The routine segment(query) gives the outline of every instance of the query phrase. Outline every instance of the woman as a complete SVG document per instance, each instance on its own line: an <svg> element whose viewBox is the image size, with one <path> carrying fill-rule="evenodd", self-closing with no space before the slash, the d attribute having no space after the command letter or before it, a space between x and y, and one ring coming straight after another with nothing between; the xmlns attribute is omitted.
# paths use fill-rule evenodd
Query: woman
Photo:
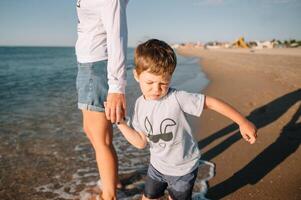
<svg viewBox="0 0 301 200"><path fill-rule="evenodd" d="M82 110L83 116L83 128L95 151L97 164L102 182L102 198L106 200L116 199L117 171L117 156L112 143L112 123L118 122L125 117L126 102L125 98L126 70L127 30L126 15L126 0L78 0L77 4L78 24L78 38L76 44L76 53L78 64L78 73L76 82L78 95L78 108ZM105 114L104 104L105 100L107 102Z"/></svg>

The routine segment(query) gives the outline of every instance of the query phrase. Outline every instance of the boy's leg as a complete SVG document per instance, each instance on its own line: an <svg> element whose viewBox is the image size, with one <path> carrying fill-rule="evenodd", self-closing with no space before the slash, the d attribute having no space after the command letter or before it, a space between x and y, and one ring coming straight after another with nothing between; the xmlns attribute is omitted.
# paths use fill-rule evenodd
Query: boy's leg
<svg viewBox="0 0 301 200"><path fill-rule="evenodd" d="M112 142L112 128L111 123L107 120L104 112L96 112L85 110L83 110L83 122L84 130L91 142L94 148L96 156L96 160L103 185L102 191L103 190L102 196L104 200L111 199L116 199L117 172L117 156L114 148Z"/></svg>
<svg viewBox="0 0 301 200"><path fill-rule="evenodd" d="M164 195L164 191L165 191L168 185L166 182L164 182L156 180L153 179L148 176L146 178L144 191L143 198L141 199L150 200L157 200L161 199Z"/></svg>
<svg viewBox="0 0 301 200"><path fill-rule="evenodd" d="M195 181L197 177L198 172L198 168L193 171L183 176L166 176L167 179L169 183L169 185L167 189L169 193L169 198L173 200L191 200L192 194L193 189Z"/></svg>
<svg viewBox="0 0 301 200"><path fill-rule="evenodd" d="M160 199L164 196L164 192L166 189L168 185L166 181L164 179L164 175L162 174L158 171L150 164L148 168L147 176L146 177L144 190L144 194L142 199L149 199L153 200L156 199Z"/></svg>

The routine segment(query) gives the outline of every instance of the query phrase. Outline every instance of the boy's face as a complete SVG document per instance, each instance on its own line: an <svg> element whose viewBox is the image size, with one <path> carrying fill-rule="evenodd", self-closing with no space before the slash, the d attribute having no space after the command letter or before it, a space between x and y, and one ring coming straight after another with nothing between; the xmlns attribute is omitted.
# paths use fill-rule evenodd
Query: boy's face
<svg viewBox="0 0 301 200"><path fill-rule="evenodd" d="M171 76L167 76L157 75L151 73L147 71L143 71L140 75L137 74L135 70L134 71L134 76L137 81L139 84L143 95L145 99L150 100L157 100L163 97L167 94L169 87L170 82L171 80Z"/></svg>

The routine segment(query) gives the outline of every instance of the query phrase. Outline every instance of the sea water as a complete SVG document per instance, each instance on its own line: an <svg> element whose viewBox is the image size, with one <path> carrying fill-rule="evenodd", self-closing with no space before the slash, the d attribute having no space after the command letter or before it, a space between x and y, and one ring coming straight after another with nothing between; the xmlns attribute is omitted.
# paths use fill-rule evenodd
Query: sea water
<svg viewBox="0 0 301 200"><path fill-rule="evenodd" d="M77 98L75 84L77 66L74 48L38 47L0 47L0 167L1 187L0 199L28 199L32 200L39 199L89 199L97 185L99 177L94 152L82 129L82 118L81 113L77 108ZM114 132L114 143L118 156L120 178L125 184L125 189L118 192L119 199L134 199L140 196L143 186L143 180L148 165L149 155L149 150L138 150L129 145L115 127ZM200 92L209 82L201 71L196 58L187 58L178 55L178 64L172 80L172 87L186 90L190 92ZM128 48L127 75L128 84L126 89L129 115L131 114L135 100L141 94L132 74L133 65L133 48ZM213 176L214 164L201 160L200 171L195 186L194 199L203 199L207 189L206 181Z"/></svg>

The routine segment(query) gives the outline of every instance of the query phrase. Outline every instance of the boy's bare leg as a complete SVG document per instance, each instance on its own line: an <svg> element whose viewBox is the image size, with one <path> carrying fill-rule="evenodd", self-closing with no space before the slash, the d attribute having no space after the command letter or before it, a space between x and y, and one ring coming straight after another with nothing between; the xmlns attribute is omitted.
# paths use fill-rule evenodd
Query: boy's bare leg
<svg viewBox="0 0 301 200"><path fill-rule="evenodd" d="M112 142L112 126L110 122L106 118L104 112L96 112L85 110L83 110L83 124L84 130L92 144L94 148L96 156L96 159L101 179L103 184L102 193L102 199L109 200L116 199L117 172L117 156L114 148Z"/></svg>

